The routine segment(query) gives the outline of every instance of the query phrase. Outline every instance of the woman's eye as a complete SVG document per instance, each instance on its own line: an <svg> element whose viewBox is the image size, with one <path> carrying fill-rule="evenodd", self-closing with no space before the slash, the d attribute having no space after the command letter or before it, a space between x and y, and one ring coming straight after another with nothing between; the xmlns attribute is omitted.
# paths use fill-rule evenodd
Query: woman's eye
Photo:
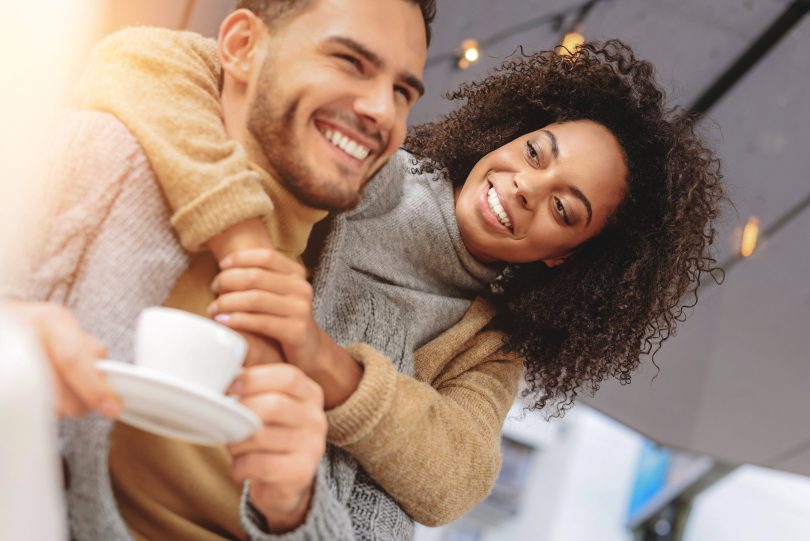
<svg viewBox="0 0 810 541"><path fill-rule="evenodd" d="M534 145L531 141L526 141L526 154L532 163L539 166L540 162L540 157L538 152Z"/></svg>
<svg viewBox="0 0 810 541"><path fill-rule="evenodd" d="M563 220L566 225L570 225L570 221L565 207L560 198L555 196L554 199L554 203L555 209L560 216Z"/></svg>

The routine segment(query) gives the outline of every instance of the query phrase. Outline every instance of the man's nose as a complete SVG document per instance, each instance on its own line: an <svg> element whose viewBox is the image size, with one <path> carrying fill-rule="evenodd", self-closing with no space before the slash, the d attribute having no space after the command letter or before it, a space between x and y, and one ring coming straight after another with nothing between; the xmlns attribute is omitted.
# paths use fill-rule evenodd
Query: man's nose
<svg viewBox="0 0 810 541"><path fill-rule="evenodd" d="M386 132L390 131L396 122L396 107L394 99L394 90L393 85L387 82L374 80L366 83L361 94L355 101L355 112L366 121L372 123L374 127L377 131L383 132L383 137L387 139Z"/></svg>

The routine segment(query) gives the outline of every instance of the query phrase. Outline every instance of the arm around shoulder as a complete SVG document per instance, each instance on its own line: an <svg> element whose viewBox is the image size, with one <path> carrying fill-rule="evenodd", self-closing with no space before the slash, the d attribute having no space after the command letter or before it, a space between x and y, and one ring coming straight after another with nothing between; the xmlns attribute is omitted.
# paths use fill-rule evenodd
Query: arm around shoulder
<svg viewBox="0 0 810 541"><path fill-rule="evenodd" d="M347 349L365 368L364 377L356 393L340 407L328 412L330 424L329 441L349 451L368 472L415 520L429 526L445 524L457 518L487 496L492 489L500 468L500 434L503 422L516 394L523 361L515 355L504 353L501 333L482 329L486 319L474 306L460 323L417 352L417 375L429 383L398 373L387 358L367 345L351 345ZM459 343L460 335L468 338Z"/></svg>
<svg viewBox="0 0 810 541"><path fill-rule="evenodd" d="M194 33L155 28L129 28L108 36L95 47L77 88L76 101L79 108L112 113L136 136L144 149L173 213L172 222L184 247L193 251L225 229L249 219L268 215L272 210L272 203L263 189L260 175L252 169L246 153L240 145L228 138L223 124L219 92L220 68L216 52L216 42Z"/></svg>

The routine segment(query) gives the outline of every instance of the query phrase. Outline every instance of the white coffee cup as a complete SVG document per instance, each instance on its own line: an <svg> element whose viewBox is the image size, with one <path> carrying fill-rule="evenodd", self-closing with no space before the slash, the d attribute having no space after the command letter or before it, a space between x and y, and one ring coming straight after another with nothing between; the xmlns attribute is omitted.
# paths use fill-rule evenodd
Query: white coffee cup
<svg viewBox="0 0 810 541"><path fill-rule="evenodd" d="M218 393L223 393L241 369L247 349L247 343L243 337L234 331L212 320L183 311L164 307L153 307L142 310L138 320L135 337L135 364L151 370L156 370L189 383L193 383Z"/></svg>

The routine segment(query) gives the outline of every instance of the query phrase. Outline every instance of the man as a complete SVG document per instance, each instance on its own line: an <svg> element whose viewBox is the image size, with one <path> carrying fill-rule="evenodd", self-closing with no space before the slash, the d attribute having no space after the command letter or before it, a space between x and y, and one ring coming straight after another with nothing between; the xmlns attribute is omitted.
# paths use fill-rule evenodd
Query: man
<svg viewBox="0 0 810 541"><path fill-rule="evenodd" d="M219 34L219 58L223 72L221 104L228 134L245 148L250 159L279 181L302 205L315 209L348 208L357 202L362 187L404 141L407 114L421 91L420 77L426 54L426 26L432 16L432 3L403 0L304 0L283 2L242 2L250 11L236 11L224 21ZM68 192L52 235L65 235L64 242L48 239L60 248L39 255L38 272L31 276L28 298L62 302L70 311L53 303L16 302L17 311L35 328L56 372L60 414L74 416L93 410L113 417L121 406L92 364L106 355L103 344L82 330L83 326L108 346L114 358L125 354L132 341L127 326L142 306L161 303L186 309L199 308L201 286L210 275L211 263L184 253L167 231L168 215L156 211L154 182L145 154L127 130L113 120L92 115L71 131L74 147L64 150L77 165L64 175ZM326 436L321 389L293 365L277 364L249 368L255 386L241 390L241 399L265 421L264 434L230 449L235 459L233 475L251 482L243 504L242 522L251 537L262 538L265 527L274 533L292 531L301 538L350 538L349 516L331 504L324 483L316 484L316 475ZM109 424L92 419L65 423L66 451L73 475L69 496L71 522L75 537L112 539L127 535L115 505L129 497L112 463L112 495L105 464L93 458L110 430ZM368 141L369 154L357 163L347 163L324 137L324 126L338 127ZM297 235L305 241L312 224L324 213L307 213L310 223L298 224ZM285 448L277 447L279 433L285 433ZM97 480L85 482L92 469ZM285 238L272 239L283 247Z"/></svg>

